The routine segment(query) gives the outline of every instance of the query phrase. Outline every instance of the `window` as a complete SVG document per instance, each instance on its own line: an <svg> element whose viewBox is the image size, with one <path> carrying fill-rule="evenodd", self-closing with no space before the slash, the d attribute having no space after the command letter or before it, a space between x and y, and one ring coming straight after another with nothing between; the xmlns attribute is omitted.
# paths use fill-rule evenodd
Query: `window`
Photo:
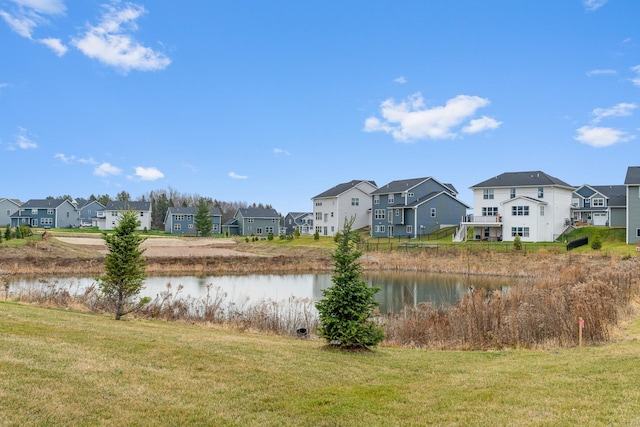
<svg viewBox="0 0 640 427"><path fill-rule="evenodd" d="M393 212L390 208L388 211L388 223L393 223Z"/></svg>
<svg viewBox="0 0 640 427"><path fill-rule="evenodd" d="M177 221L183 221L184 219L184 215L174 215L174 219Z"/></svg>
<svg viewBox="0 0 640 427"><path fill-rule="evenodd" d="M144 216L144 212L141 211L140 213L140 217L143 217Z"/></svg>
<svg viewBox="0 0 640 427"><path fill-rule="evenodd" d="M316 225L315 230L319 235L321 233L322 229L322 227L321 226L317 226Z"/></svg>
<svg viewBox="0 0 640 427"><path fill-rule="evenodd" d="M325 213L324 216L324 222L327 222L329 217L329 214Z"/></svg>
<svg viewBox="0 0 640 427"><path fill-rule="evenodd" d="M354 206L359 206L359 198L351 198L351 205Z"/></svg>
<svg viewBox="0 0 640 427"><path fill-rule="evenodd" d="M213 224L212 231L217 232L218 230L218 224ZM194 224L190 224L190 226L192 225Z"/></svg>
<svg viewBox="0 0 640 427"><path fill-rule="evenodd" d="M380 232L382 233L386 232L385 231L386 226L384 225L380 225Z"/></svg>
<svg viewBox="0 0 640 427"><path fill-rule="evenodd" d="M515 216L529 216L529 206L512 206L512 215Z"/></svg>
<svg viewBox="0 0 640 427"><path fill-rule="evenodd" d="M38 213L38 209L31 209L31 214L33 215L37 215Z"/></svg>
<svg viewBox="0 0 640 427"><path fill-rule="evenodd" d="M395 209L395 216L400 216L400 209Z"/></svg>
<svg viewBox="0 0 640 427"><path fill-rule="evenodd" d="M544 196L544 189L543 187L539 187L538 190L538 198L543 198Z"/></svg>
<svg viewBox="0 0 640 427"><path fill-rule="evenodd" d="M175 225L174 223L174 230L181 230L181 225L180 223L176 223Z"/></svg>
<svg viewBox="0 0 640 427"><path fill-rule="evenodd" d="M11 213L10 209L7 209L6 211L6 215L9 216L11 215Z"/></svg>
<svg viewBox="0 0 640 427"><path fill-rule="evenodd" d="M119 211L112 211L111 214L112 216L117 217L119 213L117 212Z"/></svg>
<svg viewBox="0 0 640 427"><path fill-rule="evenodd" d="M52 218L41 218L41 220L40 222L42 226L48 225L52 225L53 223L53 222Z"/></svg>
<svg viewBox="0 0 640 427"><path fill-rule="evenodd" d="M375 209L374 212L374 219L385 219L385 209Z"/></svg>
<svg viewBox="0 0 640 427"><path fill-rule="evenodd" d="M379 231L379 225L375 225L374 227L374 231L375 233L379 233L380 229Z"/></svg>
<svg viewBox="0 0 640 427"><path fill-rule="evenodd" d="M49 215L53 215L54 213L54 209L49 208L48 210L47 208L47 214Z"/></svg>
<svg viewBox="0 0 640 427"><path fill-rule="evenodd" d="M514 237L517 235L521 237L529 237L529 227L512 227L511 232L512 237Z"/></svg>
<svg viewBox="0 0 640 427"><path fill-rule="evenodd" d="M605 206L603 198L595 198L593 199L592 200L592 206L595 207L603 207Z"/></svg>
<svg viewBox="0 0 640 427"><path fill-rule="evenodd" d="M66 217L69 218L70 216L70 212L66 212Z"/></svg>
<svg viewBox="0 0 640 427"><path fill-rule="evenodd" d="M188 224L188 229L192 230L194 228L194 224L193 223L189 223L191 224Z"/></svg>
<svg viewBox="0 0 640 427"><path fill-rule="evenodd" d="M37 227L38 225L38 219L32 219L31 225L34 227Z"/></svg>
<svg viewBox="0 0 640 427"><path fill-rule="evenodd" d="M257 227L256 230L256 234L261 235L263 231L262 227Z"/></svg>
<svg viewBox="0 0 640 427"><path fill-rule="evenodd" d="M316 201L315 204L315 206L322 206L322 202L320 201Z"/></svg>
<svg viewBox="0 0 640 427"><path fill-rule="evenodd" d="M539 212L540 210L540 216L544 216L544 206L540 206Z"/></svg>
<svg viewBox="0 0 640 427"><path fill-rule="evenodd" d="M412 225L407 225L406 228L406 233L408 234L412 234Z"/></svg>
<svg viewBox="0 0 640 427"><path fill-rule="evenodd" d="M254 218L247 218L247 223L254 223Z"/></svg>
<svg viewBox="0 0 640 427"><path fill-rule="evenodd" d="M388 204L393 204L394 202L394 196L395 195L391 194L389 195L388 196Z"/></svg>
<svg viewBox="0 0 640 427"><path fill-rule="evenodd" d="M316 212L315 215L315 219L318 220L322 220L322 212Z"/></svg>
<svg viewBox="0 0 640 427"><path fill-rule="evenodd" d="M431 208L430 211L430 216L432 217L436 217L436 208Z"/></svg>
<svg viewBox="0 0 640 427"><path fill-rule="evenodd" d="M496 216L498 213L498 207L482 207L482 216Z"/></svg>
<svg viewBox="0 0 640 427"><path fill-rule="evenodd" d="M374 204L378 204L380 203L380 199L379 195L374 195L373 202Z"/></svg>
<svg viewBox="0 0 640 427"><path fill-rule="evenodd" d="M515 198L516 196L516 188L511 188L510 191L510 198Z"/></svg>
<svg viewBox="0 0 640 427"><path fill-rule="evenodd" d="M484 189L483 192L483 199L487 200L492 199L494 199L494 190L492 189Z"/></svg>
<svg viewBox="0 0 640 427"><path fill-rule="evenodd" d="M414 197L414 193L412 192L408 192L407 195L407 197L411 198Z"/></svg>
<svg viewBox="0 0 640 427"><path fill-rule="evenodd" d="M334 216L334 212L331 212L330 215L331 218L335 217Z"/></svg>
<svg viewBox="0 0 640 427"><path fill-rule="evenodd" d="M273 225L274 224L276 223L276 219L274 217L272 220Z"/></svg>
<svg viewBox="0 0 640 427"><path fill-rule="evenodd" d="M265 231L267 234L272 233L273 233L274 228L269 226L270 227L265 227Z"/></svg>
<svg viewBox="0 0 640 427"><path fill-rule="evenodd" d="M334 233L335 229L335 227L333 226L331 226L331 233Z"/></svg>
<svg viewBox="0 0 640 427"><path fill-rule="evenodd" d="M636 236L639 237L640 237L640 228L636 229Z"/></svg>

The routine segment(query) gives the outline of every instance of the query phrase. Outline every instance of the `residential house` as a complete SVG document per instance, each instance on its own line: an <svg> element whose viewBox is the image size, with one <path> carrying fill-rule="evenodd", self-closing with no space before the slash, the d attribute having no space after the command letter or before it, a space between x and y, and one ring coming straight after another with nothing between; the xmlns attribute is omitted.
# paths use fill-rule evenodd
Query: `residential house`
<svg viewBox="0 0 640 427"><path fill-rule="evenodd" d="M4 226L12 224L10 218L13 213L17 212L22 203L19 200L15 199L4 198L0 198L0 226Z"/></svg>
<svg viewBox="0 0 640 427"><path fill-rule="evenodd" d="M280 215L275 209L257 208L240 208L235 212L234 217L222 226L223 233L231 235L266 237L271 233L274 235L280 235Z"/></svg>
<svg viewBox="0 0 640 427"><path fill-rule="evenodd" d="M137 218L140 223L137 229L140 230L151 230L151 202L133 201L124 202L118 201L109 201L104 209L96 211L96 216L92 218L92 226L97 227L101 230L112 230L118 225L122 211L132 210L137 212Z"/></svg>
<svg viewBox="0 0 640 427"><path fill-rule="evenodd" d="M75 199L74 203L79 212L80 218L80 227L92 227L92 219L97 216L97 212L104 210L105 206L96 200L91 201L84 199Z"/></svg>
<svg viewBox="0 0 640 427"><path fill-rule="evenodd" d="M371 207L371 193L378 188L374 181L362 180L351 180L353 181L339 184L319 194L312 198L313 203L314 225L316 231L323 236L333 236L344 228L345 220L349 220L354 219L352 229L359 229L369 225L369 218Z"/></svg>
<svg viewBox="0 0 640 427"><path fill-rule="evenodd" d="M69 199L31 199L21 205L19 209L12 214L10 219L12 228L24 224L32 227L55 228L75 228L80 226L80 219L79 214L74 204Z"/></svg>
<svg viewBox="0 0 640 427"><path fill-rule="evenodd" d="M529 171L525 172L507 172L472 186L474 201L474 214L464 217L453 241L467 240L467 230L473 227L473 240L506 241L513 241L517 234L525 242L554 241L570 224L572 199L575 188L563 181L540 171Z"/></svg>
<svg viewBox="0 0 640 427"><path fill-rule="evenodd" d="M300 235L310 235L314 234L313 221L313 212L290 212L285 216L284 225L285 230L285 234L290 235L294 234L296 229L299 231Z"/></svg>
<svg viewBox="0 0 640 427"><path fill-rule="evenodd" d="M195 219L198 208L196 207L169 207L165 216L164 222L165 232L172 234L189 234L196 235L197 231L195 223ZM211 219L212 223L211 233L216 234L221 233L221 223L222 211L217 207L212 207L209 211L209 218Z"/></svg>
<svg viewBox="0 0 640 427"><path fill-rule="evenodd" d="M457 225L470 207L458 199L456 189L450 184L445 184L432 177L417 178L393 181L372 192L371 237L394 237L417 238L443 227Z"/></svg>
<svg viewBox="0 0 640 427"><path fill-rule="evenodd" d="M628 167L624 184L626 188L626 227L627 229L626 244L638 244L640 241L640 166Z"/></svg>
<svg viewBox="0 0 640 427"><path fill-rule="evenodd" d="M623 185L610 185L600 186L583 184L573 192L571 208L572 216L572 221L577 224L581 224L597 226L626 227L626 187Z"/></svg>

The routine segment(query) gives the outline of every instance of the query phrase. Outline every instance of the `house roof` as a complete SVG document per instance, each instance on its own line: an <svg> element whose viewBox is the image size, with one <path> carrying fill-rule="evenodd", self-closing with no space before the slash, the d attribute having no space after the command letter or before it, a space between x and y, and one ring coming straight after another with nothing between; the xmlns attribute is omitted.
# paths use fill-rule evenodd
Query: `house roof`
<svg viewBox="0 0 640 427"><path fill-rule="evenodd" d="M458 202L462 205L468 209L472 208L470 206L458 199L452 194L446 191L440 191L438 192L432 192L423 197L419 198L411 203L404 205L397 205L397 207L408 207L410 208L415 207L427 202L432 199L441 195L447 196Z"/></svg>
<svg viewBox="0 0 640 427"><path fill-rule="evenodd" d="M109 201L106 206L104 210L128 210L128 209L144 211L151 211L151 202L130 201L126 202L118 201Z"/></svg>
<svg viewBox="0 0 640 427"><path fill-rule="evenodd" d="M509 204L515 201L520 200L524 200L540 205L545 205L549 204L547 202L543 200L521 195L513 198L508 199L500 203L503 205Z"/></svg>
<svg viewBox="0 0 640 427"><path fill-rule="evenodd" d="M69 199L31 199L26 202L19 207L26 209L31 208L57 208Z"/></svg>
<svg viewBox="0 0 640 427"><path fill-rule="evenodd" d="M514 187L537 186L559 186L571 188L575 188L565 182L559 179L549 175L541 171L528 171L524 172L506 172L477 184L469 188L500 187Z"/></svg>
<svg viewBox="0 0 640 427"><path fill-rule="evenodd" d="M303 216L312 215L314 214L311 212L290 212L285 216L290 216L294 219L297 219Z"/></svg>
<svg viewBox="0 0 640 427"><path fill-rule="evenodd" d="M0 196L0 202L5 201L5 200L13 203L19 206L23 204L22 203L19 199L1 198Z"/></svg>
<svg viewBox="0 0 640 427"><path fill-rule="evenodd" d="M335 186L319 194L312 198L313 199L319 198L336 197L359 184L359 183L366 182L372 185L377 188L375 181L367 180L353 180L346 183L342 183Z"/></svg>
<svg viewBox="0 0 640 427"><path fill-rule="evenodd" d="M609 200L608 207L614 207L618 206L622 207L626 207L626 189L625 185L606 185L604 186L590 186L595 190L600 193L606 196Z"/></svg>
<svg viewBox="0 0 640 427"><path fill-rule="evenodd" d="M191 207L169 207L167 211L167 215L170 214L187 214L196 215L198 207L189 206ZM216 207L211 207L209 211L210 216L218 216L222 215L220 208Z"/></svg>
<svg viewBox="0 0 640 427"><path fill-rule="evenodd" d="M635 185L640 184L640 166L630 166L628 168L624 184L627 185Z"/></svg>
<svg viewBox="0 0 640 427"><path fill-rule="evenodd" d="M384 185L373 192L372 194L388 194L399 193L407 191L430 179L435 181L442 185L454 194L457 194L457 191L453 185L451 184L442 183L435 179L431 177L421 177L423 178L418 178L399 180L392 181L388 184Z"/></svg>
<svg viewBox="0 0 640 427"><path fill-rule="evenodd" d="M241 208L237 211L245 218L249 217L256 218L279 218L280 216L278 212L274 209L258 208Z"/></svg>

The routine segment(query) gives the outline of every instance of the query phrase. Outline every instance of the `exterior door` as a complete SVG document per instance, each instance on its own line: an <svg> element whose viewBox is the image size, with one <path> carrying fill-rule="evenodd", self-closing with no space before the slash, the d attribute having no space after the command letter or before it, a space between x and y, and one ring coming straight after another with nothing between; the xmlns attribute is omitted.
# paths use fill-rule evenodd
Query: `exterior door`
<svg viewBox="0 0 640 427"><path fill-rule="evenodd" d="M393 237L393 228L395 227L391 226L388 226L388 237Z"/></svg>
<svg viewBox="0 0 640 427"><path fill-rule="evenodd" d="M593 213L593 225L596 226L603 226L607 225L607 214L602 212L597 212L599 213Z"/></svg>

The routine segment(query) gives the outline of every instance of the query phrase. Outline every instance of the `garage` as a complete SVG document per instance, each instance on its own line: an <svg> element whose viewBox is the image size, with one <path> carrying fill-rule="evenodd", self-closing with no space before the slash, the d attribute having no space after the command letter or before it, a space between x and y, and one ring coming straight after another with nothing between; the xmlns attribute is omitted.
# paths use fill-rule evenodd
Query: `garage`
<svg viewBox="0 0 640 427"><path fill-rule="evenodd" d="M603 226L607 225L607 213L605 212L596 212L598 213L593 213L593 225L596 226Z"/></svg>

